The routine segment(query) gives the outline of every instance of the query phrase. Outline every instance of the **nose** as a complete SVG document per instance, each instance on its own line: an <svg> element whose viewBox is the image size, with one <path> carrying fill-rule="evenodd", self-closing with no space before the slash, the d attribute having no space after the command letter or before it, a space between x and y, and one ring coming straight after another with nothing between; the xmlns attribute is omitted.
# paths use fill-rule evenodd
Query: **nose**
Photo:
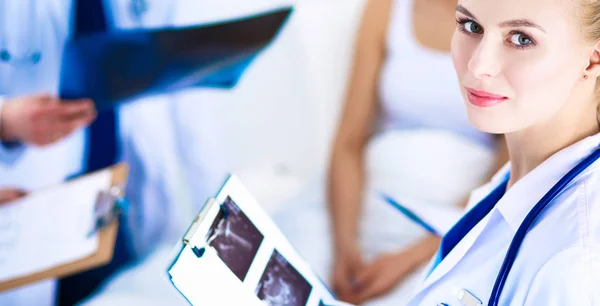
<svg viewBox="0 0 600 306"><path fill-rule="evenodd" d="M468 66L469 71L473 74L473 76L479 79L494 78L500 71L500 65L501 67L500 59L498 55L498 46L496 46L491 42L482 39L477 47L474 51L469 61Z"/></svg>

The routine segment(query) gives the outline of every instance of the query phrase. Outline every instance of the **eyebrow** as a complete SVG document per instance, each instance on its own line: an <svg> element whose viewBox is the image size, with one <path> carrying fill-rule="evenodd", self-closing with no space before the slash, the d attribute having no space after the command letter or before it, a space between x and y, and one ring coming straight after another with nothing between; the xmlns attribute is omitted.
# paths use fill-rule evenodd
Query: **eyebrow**
<svg viewBox="0 0 600 306"><path fill-rule="evenodd" d="M467 9L463 6L459 4L456 8L456 11L461 13L472 19L477 20L477 18Z"/></svg>
<svg viewBox="0 0 600 306"><path fill-rule="evenodd" d="M499 24L500 27L529 27L536 28L545 33L547 32L542 28L542 27L535 23L529 20L525 19L517 19L513 20L505 21ZM477 20L477 18L467 9L463 6L459 4L456 8L456 11L461 13L470 18Z"/></svg>

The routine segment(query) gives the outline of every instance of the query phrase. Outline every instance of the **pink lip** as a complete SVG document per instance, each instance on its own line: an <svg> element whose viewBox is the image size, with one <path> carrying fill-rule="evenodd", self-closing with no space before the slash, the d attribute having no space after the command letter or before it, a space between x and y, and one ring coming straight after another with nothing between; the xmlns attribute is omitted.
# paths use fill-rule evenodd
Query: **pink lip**
<svg viewBox="0 0 600 306"><path fill-rule="evenodd" d="M507 97L494 94L485 91L473 89L467 87L468 97L469 102L473 105L479 107L489 107L497 105L503 102L508 99Z"/></svg>

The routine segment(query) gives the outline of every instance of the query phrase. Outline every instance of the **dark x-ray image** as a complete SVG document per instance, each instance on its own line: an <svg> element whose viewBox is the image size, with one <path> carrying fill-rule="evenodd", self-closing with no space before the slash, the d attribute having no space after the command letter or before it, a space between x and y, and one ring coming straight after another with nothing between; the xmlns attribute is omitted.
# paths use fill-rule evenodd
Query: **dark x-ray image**
<svg viewBox="0 0 600 306"><path fill-rule="evenodd" d="M264 237L260 232L230 197L227 197L223 204L227 211L226 219L222 210L213 223L207 236L215 238L208 244L215 249L218 255L232 272L243 282L258 251Z"/></svg>
<svg viewBox="0 0 600 306"><path fill-rule="evenodd" d="M257 297L267 305L272 306L305 306L311 293L312 287L298 271L276 250L275 249L267 265L256 290Z"/></svg>

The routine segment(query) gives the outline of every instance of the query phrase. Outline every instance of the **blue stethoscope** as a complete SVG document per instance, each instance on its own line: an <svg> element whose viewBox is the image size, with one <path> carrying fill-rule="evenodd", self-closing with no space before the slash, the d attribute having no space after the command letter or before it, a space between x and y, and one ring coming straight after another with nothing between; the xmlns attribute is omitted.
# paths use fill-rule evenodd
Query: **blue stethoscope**
<svg viewBox="0 0 600 306"><path fill-rule="evenodd" d="M519 249L523 242L526 234L534 223L545 209L567 186L573 179L579 175L600 158L600 145L592 153L579 163L572 169L553 186L531 210L521 224L512 240L497 277L488 303L489 306L495 306L499 305L500 296L505 285L509 273L516 259Z"/></svg>
<svg viewBox="0 0 600 306"><path fill-rule="evenodd" d="M9 50L8 43L7 33L6 29L9 28L6 24L3 25L0 35L0 62L8 63L14 66L25 65L29 64L33 65L39 63L42 57L42 43L40 27L40 19L37 13L37 0L31 0L29 4L30 8L29 20L31 20L34 31L39 37L26 39L31 42L26 51L19 55ZM149 10L149 5L147 0L130 0L129 7L130 16L139 23L141 22L142 16ZM0 12L2 15L1 22L6 22L7 18L6 17L8 11L7 4L8 1L0 1L3 5L0 8Z"/></svg>

